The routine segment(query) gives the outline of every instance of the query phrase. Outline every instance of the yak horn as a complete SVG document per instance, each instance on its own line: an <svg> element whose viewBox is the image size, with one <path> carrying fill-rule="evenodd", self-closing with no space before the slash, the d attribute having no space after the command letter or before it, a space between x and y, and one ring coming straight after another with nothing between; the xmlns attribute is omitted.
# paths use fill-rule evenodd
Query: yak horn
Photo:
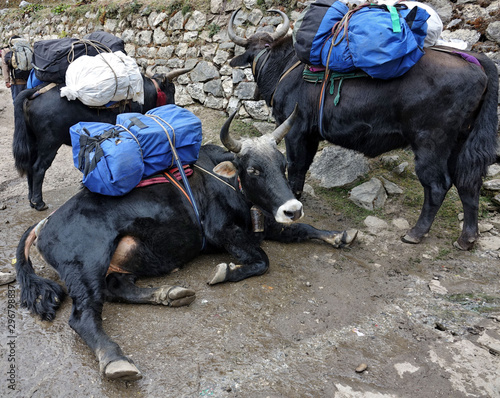
<svg viewBox="0 0 500 398"><path fill-rule="evenodd" d="M241 8L241 7L234 11L230 19L228 27L228 35L231 40L236 44L244 47L248 44L248 40L237 35L236 34L233 27L234 23L234 18L235 20L236 15Z"/></svg>
<svg viewBox="0 0 500 398"><path fill-rule="evenodd" d="M283 22L281 28L277 30L272 34L271 35L272 39L275 41L283 37L287 34L290 27L290 22L288 16L283 12L279 10L271 9L267 11L270 12L275 12L280 14L283 19Z"/></svg>
<svg viewBox="0 0 500 398"><path fill-rule="evenodd" d="M238 111L238 109L233 112L231 116L225 122L221 129L220 136L221 141L226 148L230 151L234 153L240 153L242 145L240 141L232 138L229 132L229 127L234 117Z"/></svg>
<svg viewBox="0 0 500 398"><path fill-rule="evenodd" d="M294 122L297 115L297 109L298 105L296 103L294 110L290 116L279 126L271 133L273 136L276 142L276 144L280 144L279 143L289 131L293 125Z"/></svg>
<svg viewBox="0 0 500 398"><path fill-rule="evenodd" d="M165 75L166 78L170 80L173 80L174 78L186 73L192 70L194 68L181 68L183 69L179 69L171 71L166 74Z"/></svg>

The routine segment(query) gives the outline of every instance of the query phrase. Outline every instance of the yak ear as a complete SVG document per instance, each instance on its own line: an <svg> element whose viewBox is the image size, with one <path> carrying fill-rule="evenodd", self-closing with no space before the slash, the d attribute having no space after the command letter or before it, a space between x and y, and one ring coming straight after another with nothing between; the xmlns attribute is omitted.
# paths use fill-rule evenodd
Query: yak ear
<svg viewBox="0 0 500 398"><path fill-rule="evenodd" d="M230 65L231 67L235 67L239 66L241 67L245 66L250 65L250 58L247 53L247 51L244 52L244 53L235 57L230 61Z"/></svg>
<svg viewBox="0 0 500 398"><path fill-rule="evenodd" d="M227 178L232 178L236 176L237 174L237 169L233 163L229 161L223 161L214 167L213 172L220 176Z"/></svg>

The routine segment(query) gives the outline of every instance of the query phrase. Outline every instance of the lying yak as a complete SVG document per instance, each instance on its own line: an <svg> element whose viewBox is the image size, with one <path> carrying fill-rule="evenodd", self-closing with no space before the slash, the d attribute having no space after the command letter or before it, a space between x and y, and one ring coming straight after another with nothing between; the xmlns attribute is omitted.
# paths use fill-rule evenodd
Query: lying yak
<svg viewBox="0 0 500 398"><path fill-rule="evenodd" d="M493 61L483 54L461 51L450 48L427 47L422 58L403 76L388 80L377 79L367 76L334 81L325 94L322 120L319 105L322 84L312 84L303 79L304 65L297 58L291 36L286 36L289 28L289 18L281 11L276 11L284 18L283 26L273 33L258 32L247 38L236 35L234 25L236 10L229 21L228 35L237 44L243 47L245 51L231 60L230 65L234 67L251 65L261 97L271 106L277 123L282 123L291 112L295 103L299 102L300 114L285 140L289 165L288 176L293 191L299 199L307 172L317 151L319 142L324 139L334 144L360 152L372 158L398 148L410 147L415 155L415 171L424 190L424 202L417 223L401 238L408 243L419 243L429 231L436 215L449 189L455 184L463 206L464 220L462 232L455 244L457 248L465 250L471 249L478 237L478 214L480 190L488 166L496 160L498 120L497 112L499 79L497 69ZM335 95L329 95L330 88Z"/></svg>
<svg viewBox="0 0 500 398"><path fill-rule="evenodd" d="M55 158L57 152L62 145L71 145L69 130L71 126L79 122L100 122L114 124L118 113L125 112L137 112L144 113L158 106L174 103L175 87L172 79L187 72L191 69L180 69L164 74L156 74L150 78L143 75L144 91L144 105L133 102L126 104L117 104L113 107L88 107L78 100L70 101L60 96L61 85L52 88L46 84L21 92L14 101L15 128L13 142L13 153L15 161L15 166L21 175L26 175L28 184L28 198L31 207L39 211L47 209L42 196L42 187L45 174ZM47 85L49 90L45 92Z"/></svg>
<svg viewBox="0 0 500 398"><path fill-rule="evenodd" d="M34 243L43 257L59 274L66 286L73 303L69 324L82 337L98 358L101 371L109 378L136 379L142 376L131 360L125 356L120 348L103 330L101 313L105 301L162 304L168 306L188 305L195 299L195 291L179 286L165 286L158 288L143 288L135 285L136 278L163 275L188 262L204 251L225 250L234 257L234 263L220 263L216 268L210 284L240 280L265 273L269 266L269 259L259 244L264 238L284 242L297 242L309 239L318 239L337 247L348 246L356 236L356 230L338 231L322 231L306 224L291 223L303 216L302 205L294 196L285 177L286 162L277 145L291 126L293 114L272 133L255 139L235 140L229 134L230 117L221 130L221 139L229 152L216 145L203 145L189 181L200 216L198 220L187 196L181 194L174 183L151 185L135 189L123 197L102 196L83 189L47 218L27 230L21 238L17 251L16 271L21 290L21 305L46 320L52 320L65 294L61 286L55 282L35 275L29 255L30 246ZM264 214L264 232L253 232L251 206L258 206Z"/></svg>

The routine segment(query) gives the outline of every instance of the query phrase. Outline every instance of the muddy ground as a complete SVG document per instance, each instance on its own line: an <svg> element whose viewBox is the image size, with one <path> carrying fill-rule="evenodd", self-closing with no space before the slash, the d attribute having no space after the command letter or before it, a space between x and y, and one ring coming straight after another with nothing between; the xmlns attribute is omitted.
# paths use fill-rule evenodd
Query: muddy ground
<svg viewBox="0 0 500 398"><path fill-rule="evenodd" d="M94 355L67 324L72 301L67 298L53 323L39 321L19 306L19 291L16 283L0 286L0 396L41 397L195 397L202 396L225 397L500 397L500 261L496 252L477 249L471 252L460 252L450 246L459 233L458 224L454 230L433 230L421 245L403 244L398 237L402 234L390 221L400 216L414 223L419 211L404 215L394 206L383 215L389 226L377 232L361 225L359 238L350 249L337 250L316 242L288 245L265 242L263 246L272 261L268 274L240 282L214 286L206 285L217 263L230 260L226 254L202 256L171 276L140 281L143 286L182 285L196 290L197 298L191 306L179 308L106 303L103 316L105 329L135 362L145 377L137 382L107 381L101 376ZM0 80L0 269L3 273L11 270L17 242L26 228L45 217L79 189L80 172L73 167L70 148L62 148L45 179L44 196L50 210L38 213L28 206L26 180L16 174L12 157L13 111L9 92ZM332 208L321 198L306 193L303 199L306 215L304 221L324 229L345 229L354 223L339 208ZM196 108L207 133L217 132L224 119L224 115ZM37 274L56 279L57 274L35 254L33 258ZM8 293L16 297L15 309L8 311ZM15 335L8 328L8 316L15 322ZM355 372L362 363L368 366L362 373Z"/></svg>

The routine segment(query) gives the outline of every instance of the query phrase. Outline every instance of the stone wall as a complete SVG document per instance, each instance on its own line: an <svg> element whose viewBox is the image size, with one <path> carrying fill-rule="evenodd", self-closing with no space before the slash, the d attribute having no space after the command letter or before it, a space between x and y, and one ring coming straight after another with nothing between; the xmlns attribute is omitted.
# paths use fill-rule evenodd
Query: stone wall
<svg viewBox="0 0 500 398"><path fill-rule="evenodd" d="M66 37L80 37L97 30L104 30L123 38L128 55L134 57L145 73L168 72L178 68L194 68L191 72L177 78L176 103L181 106L198 103L206 107L230 112L242 103L240 110L242 116L250 116L255 119L266 120L271 118L270 111L263 101L258 101L258 93L250 68L234 69L229 66L229 61L244 50L229 40L226 27L231 14L237 7L242 7L237 23L237 34L248 37L259 29L273 31L281 22L281 18L257 6L257 0L211 0L209 13L193 10L185 14L181 11L169 13L155 10L149 6L144 6L132 12L130 7L113 7L106 10L88 11L84 14L77 12L77 7L69 8L62 13L43 16L32 13L19 20L10 20L7 16L9 10L0 10L0 39L4 44L12 34L18 34L29 38L33 41ZM485 52L498 61L500 37L500 1L444 0L428 0L429 4L437 10L446 27L442 37L447 40L459 39L466 41L468 47ZM287 11L293 24L306 4L297 2L296 8ZM265 1L266 9L273 6L274 1Z"/></svg>

